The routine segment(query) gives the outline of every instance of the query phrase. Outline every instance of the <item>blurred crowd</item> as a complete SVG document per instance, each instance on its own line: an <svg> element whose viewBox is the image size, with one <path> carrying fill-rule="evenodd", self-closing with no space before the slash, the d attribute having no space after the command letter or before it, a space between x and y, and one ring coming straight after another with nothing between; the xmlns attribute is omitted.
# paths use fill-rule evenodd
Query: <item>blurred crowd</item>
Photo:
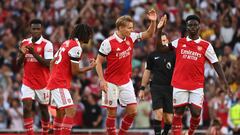
<svg viewBox="0 0 240 135"><path fill-rule="evenodd" d="M168 35L169 40L173 40L186 35L185 30L185 19L188 15L197 14L201 19L201 29L200 34L202 38L212 43L234 94L234 96L229 98L211 65L206 62L205 73L205 99L202 116L203 116L200 128L206 129L217 124L223 133L227 133L236 128L229 113L231 108L240 104L240 19L240 0L5 0L0 2L0 129L6 129L23 130L22 107L20 99L20 91L22 75L22 67L16 67L16 58L18 51L18 45L23 39L29 37L29 21L34 18L41 18L44 24L44 37L50 40L54 46L54 52L56 52L63 41L67 39L71 31L76 23L86 23L94 28L94 35L91 43L84 47L81 66L88 66L90 58L95 58L97 54L100 43L107 37L115 31L115 21L119 16L127 14L131 15L135 21L135 29L137 32L144 31L149 24L146 15L146 11L152 8L156 9L159 16L167 12L168 18L167 26L163 29ZM96 71L91 71L73 78L71 91L77 108L75 128L103 128L105 124L95 122L98 118L104 120L107 112L101 106L101 96ZM155 49L155 38L137 42L135 45L132 64L133 68L132 78L137 95L139 89L147 55ZM151 98L148 90L146 90L147 99L138 103L138 114L132 128L150 128L152 116L151 107ZM35 115L35 128L39 128L39 123L38 106L37 102L34 109ZM189 111L185 116L184 123L185 127L189 127ZM121 119L124 109L119 106L118 113L118 120ZM50 110L53 116L55 110Z"/></svg>

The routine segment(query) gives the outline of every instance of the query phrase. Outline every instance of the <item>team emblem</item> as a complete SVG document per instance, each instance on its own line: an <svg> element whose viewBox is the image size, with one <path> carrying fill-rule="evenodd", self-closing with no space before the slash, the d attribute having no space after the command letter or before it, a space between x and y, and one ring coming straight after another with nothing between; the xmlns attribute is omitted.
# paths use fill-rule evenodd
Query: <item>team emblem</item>
<svg viewBox="0 0 240 135"><path fill-rule="evenodd" d="M37 50L37 52L41 52L42 48L38 47Z"/></svg>
<svg viewBox="0 0 240 135"><path fill-rule="evenodd" d="M170 62L167 62L166 67L167 69L171 69L171 67L172 67Z"/></svg>
<svg viewBox="0 0 240 135"><path fill-rule="evenodd" d="M129 45L130 45L130 43L127 39L126 44Z"/></svg>
<svg viewBox="0 0 240 135"><path fill-rule="evenodd" d="M202 47L201 46L197 46L197 50L200 51L202 50Z"/></svg>

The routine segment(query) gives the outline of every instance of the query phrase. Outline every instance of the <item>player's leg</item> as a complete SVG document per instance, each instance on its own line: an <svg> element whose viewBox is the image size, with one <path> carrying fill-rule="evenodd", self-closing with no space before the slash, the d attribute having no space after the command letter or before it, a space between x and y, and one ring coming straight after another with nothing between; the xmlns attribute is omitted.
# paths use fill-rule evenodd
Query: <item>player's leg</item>
<svg viewBox="0 0 240 135"><path fill-rule="evenodd" d="M105 122L106 126L106 131L108 135L116 135L116 124L115 126L116 121L117 109L117 104L118 104L117 102L119 94L119 92L118 88L115 84L109 83L108 84L108 89L107 93L106 93L102 91L102 106L107 108L107 113L106 124Z"/></svg>
<svg viewBox="0 0 240 135"><path fill-rule="evenodd" d="M49 127L49 122L50 120L48 108L50 95L50 90L48 90L44 88L45 89L40 90L36 90L35 92L37 97L36 98L37 101L38 99L41 116L41 123L42 131L42 135L48 135Z"/></svg>
<svg viewBox="0 0 240 135"><path fill-rule="evenodd" d="M21 97L23 104L23 112L24 126L27 135L34 135L33 128L33 122L34 124L32 113L32 108L33 100L35 99L35 95L34 90L23 84L21 90L22 95Z"/></svg>
<svg viewBox="0 0 240 135"><path fill-rule="evenodd" d="M190 109L191 114L190 125L188 133L189 135L193 135L194 132L197 128L199 124L200 120L201 110L204 98L204 95L203 88L201 88L191 91L189 99L190 105L189 107Z"/></svg>
<svg viewBox="0 0 240 135"><path fill-rule="evenodd" d="M152 123L153 121L153 127L155 134L155 135L159 135L161 134L162 126L163 109L163 97L162 88L158 86L152 85L150 89L152 100L152 106L154 117Z"/></svg>
<svg viewBox="0 0 240 135"><path fill-rule="evenodd" d="M117 108L115 107L108 107L107 110L106 126L107 130L106 128L108 135L116 135L116 128L115 124L116 122Z"/></svg>
<svg viewBox="0 0 240 135"><path fill-rule="evenodd" d="M182 129L182 119L185 109L185 108L188 104L189 100L188 102L189 93L188 91L176 88L173 88L173 103L174 111L172 127L172 135L181 135Z"/></svg>
<svg viewBox="0 0 240 135"><path fill-rule="evenodd" d="M171 86L167 86L165 89L165 91L163 91L163 112L164 126L164 130L162 134L163 135L167 135L169 131L171 128L173 116L173 101L172 103L173 88Z"/></svg>
<svg viewBox="0 0 240 135"><path fill-rule="evenodd" d="M118 135L125 135L127 131L130 127L132 124L137 113L137 102L133 86L132 82L130 80L130 82L124 85L119 86L119 101L122 106L126 106L126 111L125 115L122 120Z"/></svg>
<svg viewBox="0 0 240 135"><path fill-rule="evenodd" d="M60 135L56 133L62 132L62 135L64 132L64 135L70 135L71 130L73 125L74 120L73 118L75 115L76 110L75 109L72 98L71 97L70 93L68 89L60 88L59 88L51 91L51 95L53 99L56 104L57 110L57 115L55 119L54 117L54 127L56 127L54 131L54 135ZM62 130L57 130L57 128Z"/></svg>

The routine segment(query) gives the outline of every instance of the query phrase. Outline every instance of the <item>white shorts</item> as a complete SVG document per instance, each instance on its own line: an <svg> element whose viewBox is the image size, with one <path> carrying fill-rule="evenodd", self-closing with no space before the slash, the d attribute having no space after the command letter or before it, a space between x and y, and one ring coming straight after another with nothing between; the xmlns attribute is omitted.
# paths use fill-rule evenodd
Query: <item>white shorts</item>
<svg viewBox="0 0 240 135"><path fill-rule="evenodd" d="M59 108L63 109L61 108L66 108L74 105L71 95L68 89L62 88L59 88L51 90L51 103L50 103L52 107L55 107L59 109Z"/></svg>
<svg viewBox="0 0 240 135"><path fill-rule="evenodd" d="M106 93L102 91L102 106L107 107L116 108L118 104L118 99L120 104L120 105L124 107L130 104L136 104L137 102L133 86L132 81L130 81L126 84L118 86L114 84L108 82L108 89L107 93Z"/></svg>
<svg viewBox="0 0 240 135"><path fill-rule="evenodd" d="M190 104L192 104L198 107L202 108L204 97L204 95L203 88L199 88L194 90L188 90L176 88L174 86L173 91L173 106L176 107L185 105Z"/></svg>
<svg viewBox="0 0 240 135"><path fill-rule="evenodd" d="M48 105L49 103L50 95L50 91L45 88L36 90L37 89L33 89L23 84L22 83L21 92L21 100L31 99L32 100L36 100L41 104Z"/></svg>

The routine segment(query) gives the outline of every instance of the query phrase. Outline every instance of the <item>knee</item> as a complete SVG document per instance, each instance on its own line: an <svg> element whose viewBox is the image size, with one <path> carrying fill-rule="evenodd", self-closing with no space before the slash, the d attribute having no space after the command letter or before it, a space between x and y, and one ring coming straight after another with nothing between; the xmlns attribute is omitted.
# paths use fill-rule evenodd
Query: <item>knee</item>
<svg viewBox="0 0 240 135"><path fill-rule="evenodd" d="M74 117L76 112L76 108L72 107L70 108L66 108L65 111L65 115L68 117Z"/></svg>
<svg viewBox="0 0 240 135"><path fill-rule="evenodd" d="M200 117L201 113L201 110L195 110L191 111L192 118L193 117L197 118Z"/></svg>
<svg viewBox="0 0 240 135"><path fill-rule="evenodd" d="M174 113L178 115L183 115L185 110L185 107L177 107L175 108L174 109Z"/></svg>
<svg viewBox="0 0 240 135"><path fill-rule="evenodd" d="M116 109L114 108L108 108L107 113L109 117L116 117L117 113Z"/></svg>
<svg viewBox="0 0 240 135"><path fill-rule="evenodd" d="M165 120L164 118L165 123L170 124L172 123L173 118L172 114L171 116L167 116Z"/></svg>

